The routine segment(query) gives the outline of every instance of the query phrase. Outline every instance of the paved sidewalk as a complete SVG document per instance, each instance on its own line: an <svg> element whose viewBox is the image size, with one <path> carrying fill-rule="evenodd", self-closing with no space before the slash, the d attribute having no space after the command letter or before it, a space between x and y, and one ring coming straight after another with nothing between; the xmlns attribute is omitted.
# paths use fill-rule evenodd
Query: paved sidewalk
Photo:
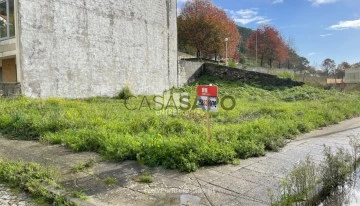
<svg viewBox="0 0 360 206"><path fill-rule="evenodd" d="M61 183L69 188L81 189L89 196L88 201L96 205L186 205L231 205L269 205L268 190L277 188L281 179L286 175L296 162L305 159L307 155L311 155L315 161L319 162L323 159L322 152L325 145L333 147L344 147L350 149L348 135L360 134L360 118L355 118L330 127L324 128L299 137L297 140L292 141L278 153L268 153L264 157L242 160L240 165L226 165L202 168L193 173L180 173L176 171L166 170L160 168L150 169L132 161L128 161L121 163L100 162L87 171L74 174L70 172L72 166L90 159L101 159L96 153L74 153L60 146L46 146L36 142L9 140L0 138L0 156L14 160L35 161L47 166L57 167L62 174ZM154 178L154 182L150 184L135 183L134 179L145 172L152 174ZM115 178L117 183L113 185L105 185L104 180L109 177Z"/></svg>

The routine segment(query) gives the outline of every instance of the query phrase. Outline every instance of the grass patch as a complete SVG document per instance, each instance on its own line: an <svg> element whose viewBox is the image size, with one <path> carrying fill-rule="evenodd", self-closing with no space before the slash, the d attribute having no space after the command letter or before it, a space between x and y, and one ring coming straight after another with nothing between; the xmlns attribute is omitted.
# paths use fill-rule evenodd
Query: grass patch
<svg viewBox="0 0 360 206"><path fill-rule="evenodd" d="M34 198L36 203L40 205L74 205L68 201L64 196L52 194L46 187L48 185L52 186L56 188L61 188L56 183L54 179L54 174L51 170L42 168L39 164L31 163L15 162L11 162L0 159L0 182L5 184L9 187L23 190L29 192Z"/></svg>
<svg viewBox="0 0 360 206"><path fill-rule="evenodd" d="M211 76L204 76L191 86L174 89L168 92L187 92L191 97L189 102L194 102L196 84L214 84L219 86L220 98L226 95L234 96L237 104L231 112L220 108L219 112L211 114L212 130L211 128L212 143L207 143L205 112L198 110L165 114L159 113L152 96L145 98L141 96L132 98L127 101L119 99L99 98L94 98L82 100L69 100L53 98L44 100L21 97L14 99L0 99L0 131L4 134L23 139L34 139L53 144L63 144L75 151L93 151L99 153L107 159L116 161L135 160L149 166L157 166L191 172L201 166L231 163L238 158L245 158L264 155L267 150L276 151L297 135L353 117L360 114L360 94L355 92L347 93L334 90L325 90L308 86L292 87L283 87L251 85L236 81L221 80Z"/></svg>
<svg viewBox="0 0 360 206"><path fill-rule="evenodd" d="M241 160L237 158L235 159L231 162L231 164L236 165L240 165L241 161Z"/></svg>
<svg viewBox="0 0 360 206"><path fill-rule="evenodd" d="M137 178L135 180L136 182L145 183L152 183L153 181L153 177L149 174L145 174L141 175Z"/></svg>
<svg viewBox="0 0 360 206"><path fill-rule="evenodd" d="M73 191L69 193L72 195L70 196L81 199L82 200L86 200L87 199L87 195L82 191Z"/></svg>
<svg viewBox="0 0 360 206"><path fill-rule="evenodd" d="M107 185L115 185L117 183L117 179L112 177L108 177L104 179L103 182Z"/></svg>
<svg viewBox="0 0 360 206"><path fill-rule="evenodd" d="M77 173L85 170L90 168L95 165L96 161L94 159L90 159L84 162L82 162L72 167L71 170L72 173Z"/></svg>

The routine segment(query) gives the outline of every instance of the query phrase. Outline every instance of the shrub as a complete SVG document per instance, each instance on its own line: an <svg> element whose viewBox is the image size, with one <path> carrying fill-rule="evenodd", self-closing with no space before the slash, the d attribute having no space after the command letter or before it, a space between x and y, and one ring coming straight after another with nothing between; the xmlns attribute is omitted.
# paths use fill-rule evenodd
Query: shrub
<svg viewBox="0 0 360 206"><path fill-rule="evenodd" d="M125 85L122 89L118 95L118 98L121 99L127 99L133 96L134 96L133 93L130 88L129 85Z"/></svg>
<svg viewBox="0 0 360 206"><path fill-rule="evenodd" d="M325 158L320 165L316 165L313 160L308 156L306 160L296 164L289 174L281 181L280 190L280 196L274 199L274 195L271 191L269 194L271 201L271 205L277 206L286 205L318 205L332 193L336 191L339 186L344 189L345 184L349 182L350 176L353 170L353 161L351 155L343 148L338 148L336 153L333 153L329 147L325 147L323 153Z"/></svg>
<svg viewBox="0 0 360 206"><path fill-rule="evenodd" d="M291 205L313 205L309 202L312 201L313 197L317 195L317 186L319 177L319 173L317 171L317 167L312 159L308 156L305 160L295 165L288 176L281 181L280 193L281 193L279 200L275 200L273 196L270 197L272 205L274 206Z"/></svg>
<svg viewBox="0 0 360 206"><path fill-rule="evenodd" d="M59 186L54 180L54 174L55 174L52 170L43 168L38 164L34 163L12 162L0 159L0 182L7 184L7 186L14 188L19 188L23 190L27 191L35 197L45 201L54 205L74 205L68 202L66 198L62 195L52 194L47 188L48 186L59 187Z"/></svg>
<svg viewBox="0 0 360 206"><path fill-rule="evenodd" d="M228 61L228 65L229 67L238 68L237 64L233 59L229 59Z"/></svg>
<svg viewBox="0 0 360 206"><path fill-rule="evenodd" d="M334 155L329 147L325 147L324 151L325 159L321 167L322 174L322 178L323 196L330 195L331 192L339 186L343 186L348 178L350 173L352 172L352 159L350 154L343 148L339 148Z"/></svg>
<svg viewBox="0 0 360 206"><path fill-rule="evenodd" d="M281 71L283 72L280 72L276 75L280 78L287 79L295 80L295 76L293 72L285 71Z"/></svg>

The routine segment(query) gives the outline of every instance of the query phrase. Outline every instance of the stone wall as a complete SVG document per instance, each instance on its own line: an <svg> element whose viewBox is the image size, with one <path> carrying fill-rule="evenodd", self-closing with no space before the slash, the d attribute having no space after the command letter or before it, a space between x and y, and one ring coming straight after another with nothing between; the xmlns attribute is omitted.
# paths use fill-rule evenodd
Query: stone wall
<svg viewBox="0 0 360 206"><path fill-rule="evenodd" d="M180 60L179 63L180 72L179 78L181 86L190 84L194 82L199 76L204 75L210 75L218 77L221 79L224 79L232 81L239 81L245 83L252 84L256 84L260 86L300 86L304 84L304 83L291 80L292 79L282 79L277 77L273 75L256 72L240 69L233 68L211 63L196 60Z"/></svg>
<svg viewBox="0 0 360 206"><path fill-rule="evenodd" d="M9 97L16 96L21 94L21 84L19 83L0 83L0 97L2 96Z"/></svg>
<svg viewBox="0 0 360 206"><path fill-rule="evenodd" d="M176 0L59 0L18 0L19 15L20 61L23 83L23 91L25 95L35 97L49 97L53 96L71 98L83 98L95 96L115 96L127 83L136 94L157 94L178 84L177 55Z"/></svg>
<svg viewBox="0 0 360 206"><path fill-rule="evenodd" d="M285 79L277 78L279 77L273 75L256 72L239 69L208 63L204 63L204 72L207 74L232 81L239 81L243 83L247 83L256 84L262 86L300 86L304 84L304 83L291 80L292 79Z"/></svg>

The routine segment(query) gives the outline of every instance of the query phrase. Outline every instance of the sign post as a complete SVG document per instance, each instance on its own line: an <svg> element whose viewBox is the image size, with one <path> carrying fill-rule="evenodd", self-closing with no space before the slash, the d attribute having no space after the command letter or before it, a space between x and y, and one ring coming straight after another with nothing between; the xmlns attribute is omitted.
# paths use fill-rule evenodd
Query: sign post
<svg viewBox="0 0 360 206"><path fill-rule="evenodd" d="M197 91L198 107L203 110L206 110L207 126L207 133L209 144L211 141L211 128L210 115L210 111L214 111L217 112L218 110L218 88L219 87L210 85L208 86L201 85L197 87Z"/></svg>
<svg viewBox="0 0 360 206"><path fill-rule="evenodd" d="M210 117L210 113L208 109L206 113L207 113L207 129L208 141L210 144L211 140L211 126Z"/></svg>

